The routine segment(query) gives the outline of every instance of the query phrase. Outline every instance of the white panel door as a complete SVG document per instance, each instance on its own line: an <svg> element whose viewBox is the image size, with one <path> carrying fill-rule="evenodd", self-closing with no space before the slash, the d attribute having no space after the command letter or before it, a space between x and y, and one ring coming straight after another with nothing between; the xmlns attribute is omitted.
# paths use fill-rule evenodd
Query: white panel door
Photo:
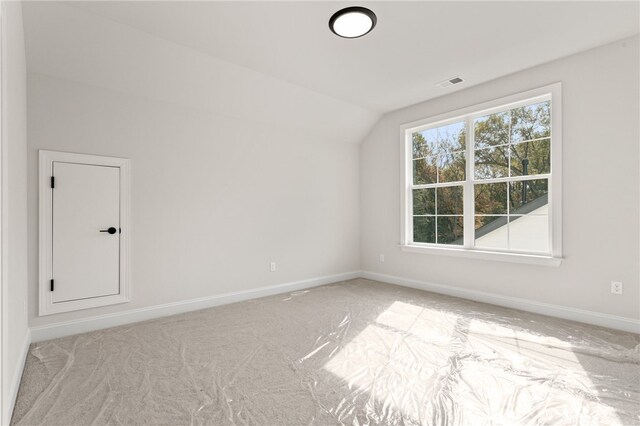
<svg viewBox="0 0 640 426"><path fill-rule="evenodd" d="M52 294L52 303L58 303L113 295L120 293L120 169L116 167L53 161L52 169L55 180L52 192L52 274L53 281Z"/></svg>

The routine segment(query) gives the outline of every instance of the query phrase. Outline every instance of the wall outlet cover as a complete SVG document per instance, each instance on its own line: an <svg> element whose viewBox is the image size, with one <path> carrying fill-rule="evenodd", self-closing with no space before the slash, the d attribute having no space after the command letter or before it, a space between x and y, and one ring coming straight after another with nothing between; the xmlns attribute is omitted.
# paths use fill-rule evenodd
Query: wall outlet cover
<svg viewBox="0 0 640 426"><path fill-rule="evenodd" d="M623 294L623 283L621 282L612 281L611 284L611 293L620 295Z"/></svg>

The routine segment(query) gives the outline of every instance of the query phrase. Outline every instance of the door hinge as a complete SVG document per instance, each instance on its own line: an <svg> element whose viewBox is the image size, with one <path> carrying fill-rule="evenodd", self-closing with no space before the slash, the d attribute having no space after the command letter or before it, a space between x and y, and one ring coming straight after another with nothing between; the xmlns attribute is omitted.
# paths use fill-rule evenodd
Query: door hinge
<svg viewBox="0 0 640 426"><path fill-rule="evenodd" d="M50 281L50 291L54 291L54 281L52 278Z"/></svg>
<svg viewBox="0 0 640 426"><path fill-rule="evenodd" d="M53 176L51 176L50 185L52 189L55 187L55 177Z"/></svg>

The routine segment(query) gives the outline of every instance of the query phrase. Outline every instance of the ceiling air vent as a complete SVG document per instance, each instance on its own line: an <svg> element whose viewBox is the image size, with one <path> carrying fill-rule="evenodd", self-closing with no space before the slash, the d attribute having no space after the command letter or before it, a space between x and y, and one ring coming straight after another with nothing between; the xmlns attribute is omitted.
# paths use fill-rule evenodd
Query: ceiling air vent
<svg viewBox="0 0 640 426"><path fill-rule="evenodd" d="M462 83L464 80L460 77L453 77L451 78L443 81L436 84L436 86L441 87L439 88L444 88L457 84Z"/></svg>

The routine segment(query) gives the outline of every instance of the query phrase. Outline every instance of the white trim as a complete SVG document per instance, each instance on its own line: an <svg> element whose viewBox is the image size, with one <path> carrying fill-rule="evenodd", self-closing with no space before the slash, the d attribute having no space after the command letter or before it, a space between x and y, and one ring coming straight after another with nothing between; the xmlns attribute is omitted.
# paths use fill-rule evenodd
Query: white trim
<svg viewBox="0 0 640 426"><path fill-rule="evenodd" d="M472 177L475 172L475 150L467 148L465 151L466 168L465 169L465 180L463 186L463 250L472 250L475 244L474 238L475 234L475 211L474 188L474 183ZM473 118L469 116L466 120L465 127L467 129L466 146L475 147L475 133L467 130L473 129Z"/></svg>
<svg viewBox="0 0 640 426"><path fill-rule="evenodd" d="M129 302L131 293L130 284L130 246L131 233L130 206L131 202L130 187L130 160L122 158L40 150L39 155L39 316ZM52 274L52 231L51 227L52 207L52 190L50 186L50 179L54 162L65 162L94 165L118 167L120 171L120 227L122 231L119 236L120 244L120 290L119 294L65 302L53 303L52 294L50 290L50 279L54 278Z"/></svg>
<svg viewBox="0 0 640 426"><path fill-rule="evenodd" d="M246 290L153 306L40 326L30 327L31 336L30 341L34 343L56 338L178 314L263 297L297 291L358 278L363 278L461 298L535 313L595 325L631 332L640 333L640 320L622 317L591 311L527 300L525 299L466 289L366 271L354 271L350 272Z"/></svg>
<svg viewBox="0 0 640 426"><path fill-rule="evenodd" d="M403 251L430 254L439 254L510 262L560 265L562 257L562 121L561 82L553 84L437 115L429 118L402 124L400 128L401 153L400 206L400 244ZM474 207L472 189L475 181L473 173L473 132L470 123L475 118L544 100L550 100L552 104L551 113L551 169L549 174L482 180L482 183L531 179L542 177L549 180L549 237L550 245L548 253L532 255L521 251L508 250L509 257L500 252L475 248L473 239ZM466 157L466 180L461 182L414 185L412 179L411 133L445 125L465 120L467 130ZM464 188L464 245L458 249L434 244L426 247L419 243L413 243L412 190L418 188L434 188L461 184ZM459 252L469 251L469 256Z"/></svg>
<svg viewBox="0 0 640 426"><path fill-rule="evenodd" d="M551 175L549 189L549 215L550 223L549 236L551 243L551 253L553 257L561 258L563 254L562 237L562 205L563 201L562 192L562 142L563 138L562 127L562 90L561 83L557 83L550 86L551 90L551 136L552 140L551 145Z"/></svg>
<svg viewBox="0 0 640 426"><path fill-rule="evenodd" d="M7 96L6 92L7 86L7 76L6 67L8 62L6 57L7 47L6 2L2 1L0 7L0 424L9 426L13 409L11 386L7 383L8 369L14 367L8 365L9 338L8 297L8 234L8 212L9 208L8 195L8 173Z"/></svg>
<svg viewBox="0 0 640 426"><path fill-rule="evenodd" d="M305 289L327 284L358 278L362 275L359 270L351 272L309 279L287 283L234 292L148 307L62 322L41 326L31 327L32 342L38 342L55 338L148 320L216 306Z"/></svg>
<svg viewBox="0 0 640 426"><path fill-rule="evenodd" d="M362 277L364 278L402 286L471 300L534 313L599 326L635 333L640 333L640 320L558 305L551 304L486 292L473 290L410 279L367 271L362 271Z"/></svg>
<svg viewBox="0 0 640 426"><path fill-rule="evenodd" d="M6 114L6 73L5 68L7 63L6 56L6 2L1 2L0 7L0 424L8 425L10 421L8 396L6 392L5 382L7 373L8 349L8 289L7 258L8 252L7 247L8 243L7 238L8 199L7 192L8 175L7 158Z"/></svg>
<svg viewBox="0 0 640 426"><path fill-rule="evenodd" d="M504 111L528 104L537 99L543 100L556 90L561 90L561 83L557 82L546 86L533 89L496 99L491 100L470 106L436 115L429 118L417 120L402 124L401 126L403 137L406 130L422 131L431 127L437 127L463 120L465 117L470 115L475 118L494 113Z"/></svg>
<svg viewBox="0 0 640 426"><path fill-rule="evenodd" d="M18 362L12 383L9 389L8 402L8 411L2 424L9 425L11 420L20 385L31 341L31 333L28 328L23 341L22 349L19 355Z"/></svg>
<svg viewBox="0 0 640 426"><path fill-rule="evenodd" d="M406 252L429 254L458 257L475 259L528 264L551 266L557 267L561 265L563 258L537 254L531 254L516 252L507 252L491 251L476 249L454 248L443 247L432 245L418 246L420 245L400 245L401 251Z"/></svg>

